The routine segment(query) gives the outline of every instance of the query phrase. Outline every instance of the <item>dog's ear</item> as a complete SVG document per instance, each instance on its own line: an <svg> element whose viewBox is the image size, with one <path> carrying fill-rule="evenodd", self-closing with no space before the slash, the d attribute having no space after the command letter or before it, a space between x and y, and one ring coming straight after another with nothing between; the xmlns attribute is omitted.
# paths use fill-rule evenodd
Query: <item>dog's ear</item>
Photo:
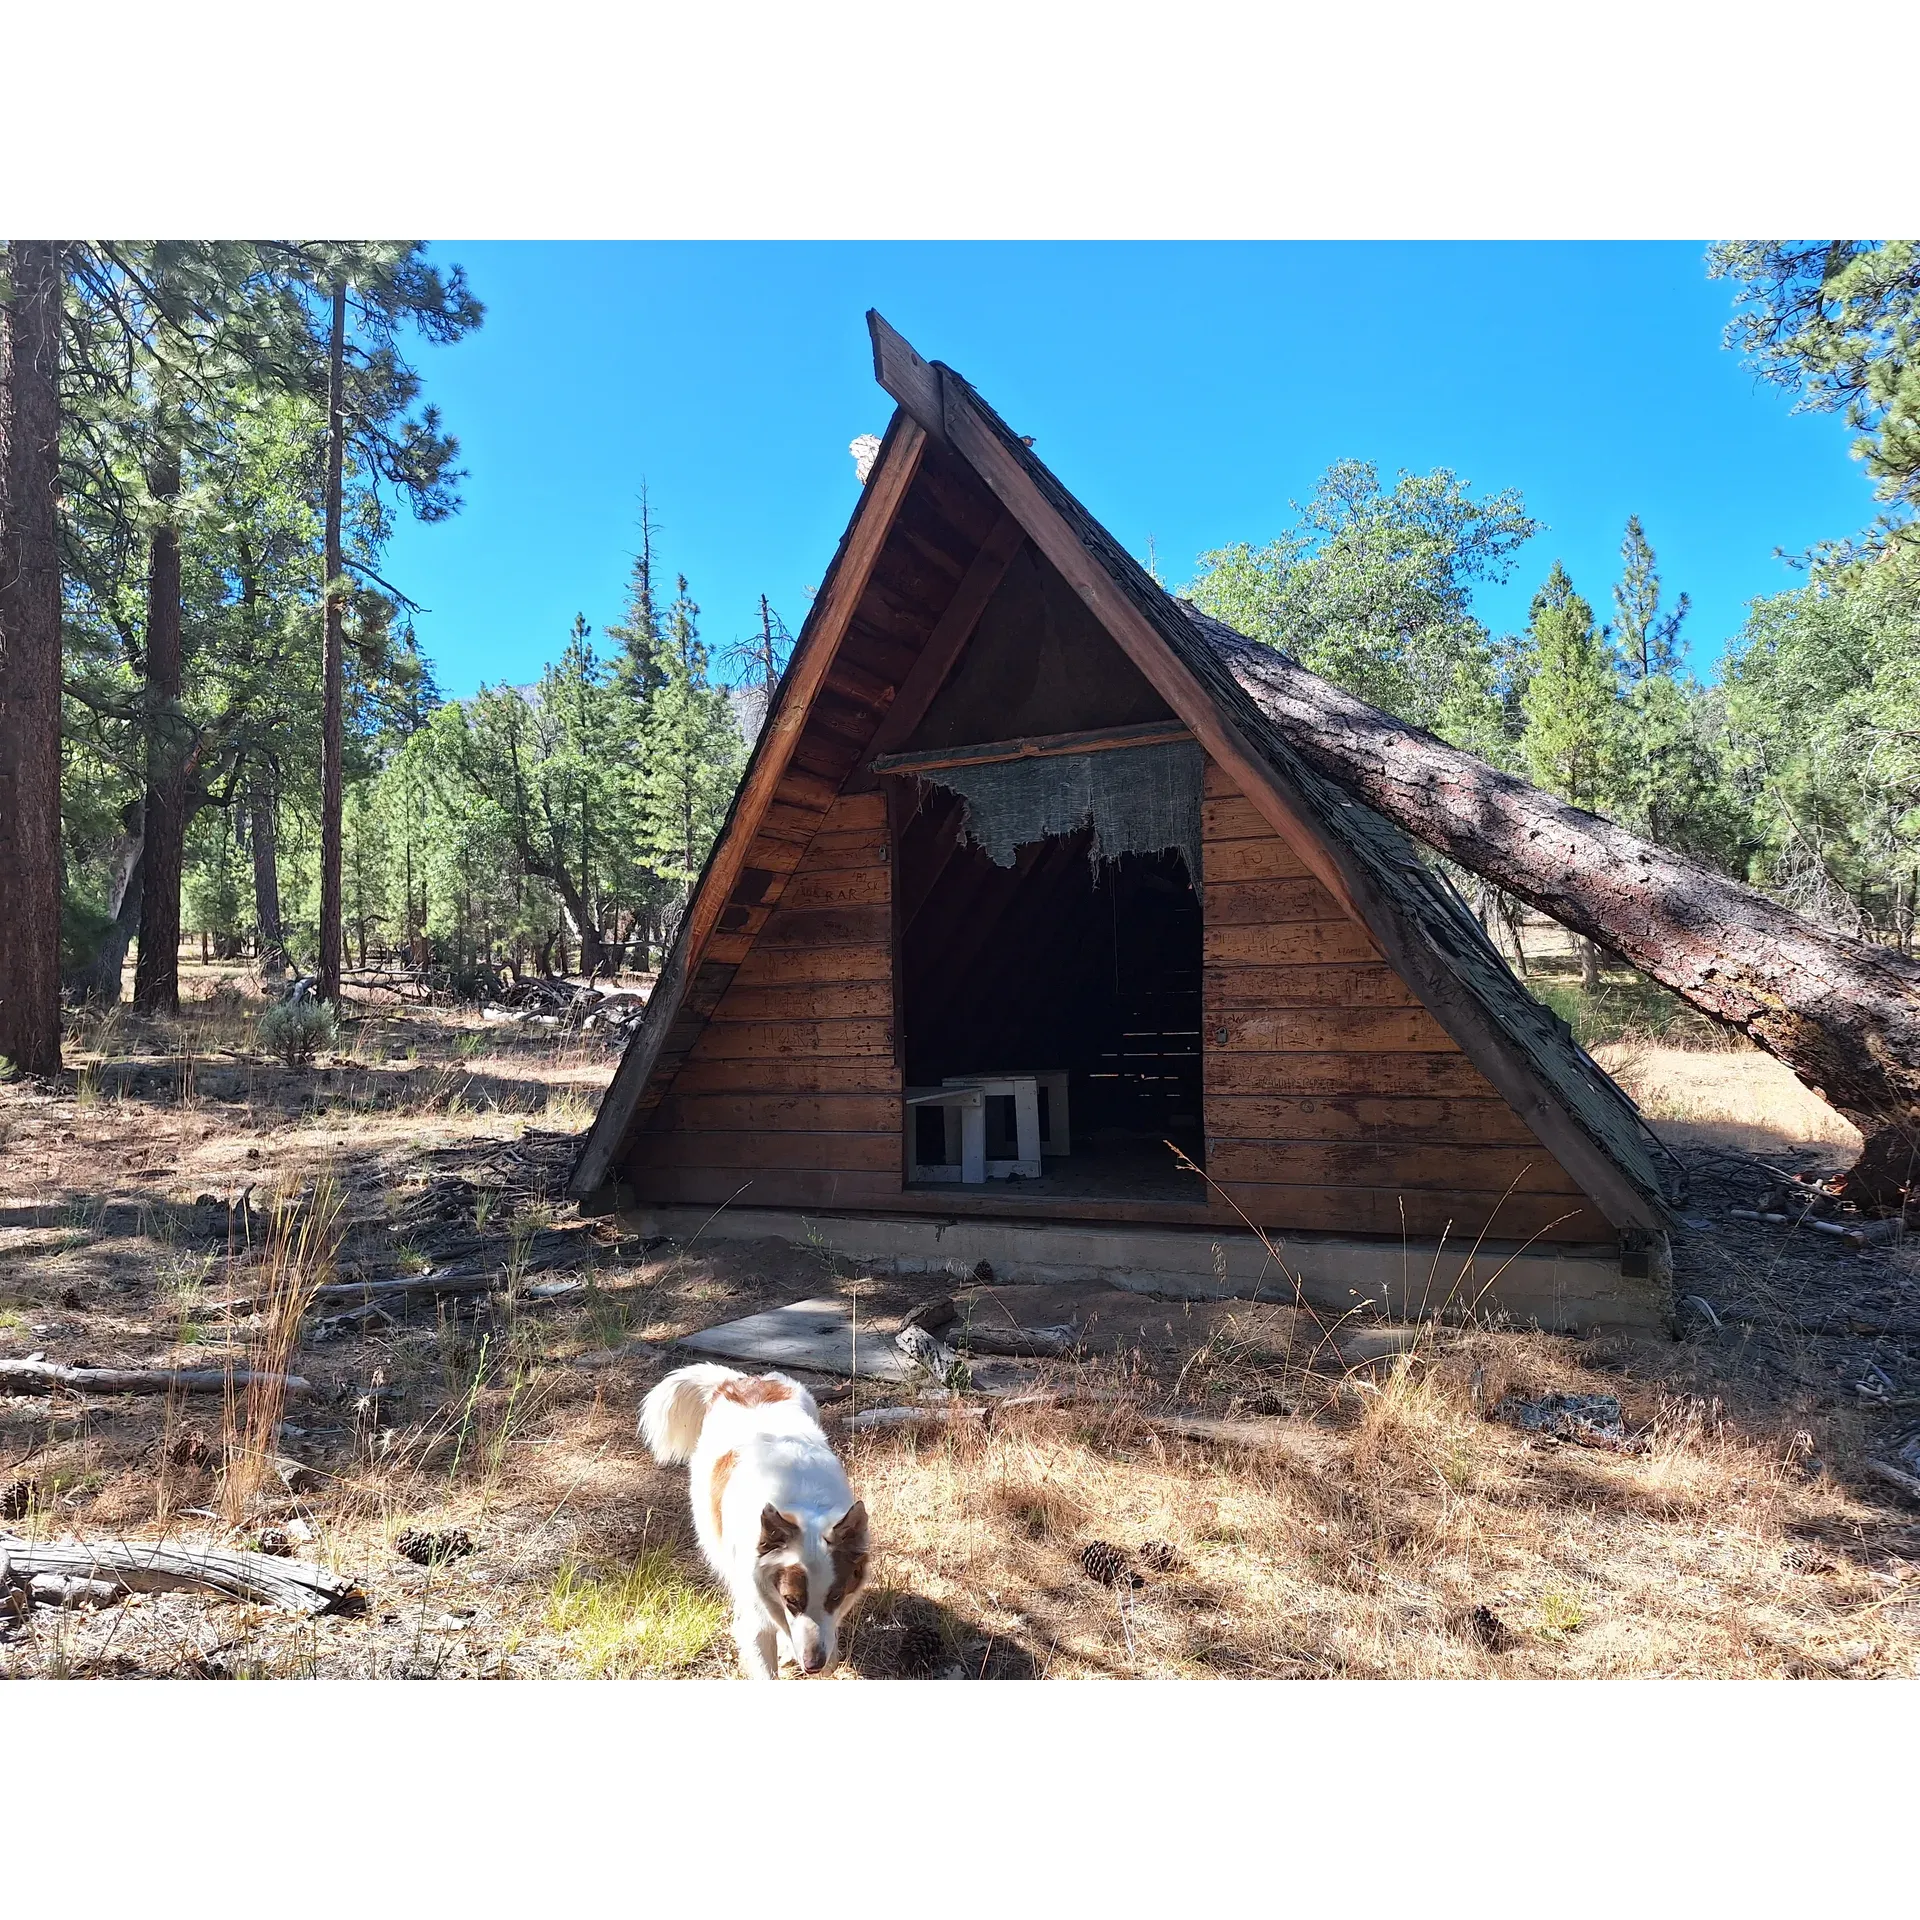
<svg viewBox="0 0 1920 1920"><path fill-rule="evenodd" d="M865 1553L868 1548L868 1517L862 1501L856 1500L843 1516L828 1529L824 1537L829 1546L849 1553Z"/></svg>
<svg viewBox="0 0 1920 1920"><path fill-rule="evenodd" d="M781 1550L798 1538L801 1529L798 1520L785 1514L770 1503L763 1508L758 1552L762 1555Z"/></svg>

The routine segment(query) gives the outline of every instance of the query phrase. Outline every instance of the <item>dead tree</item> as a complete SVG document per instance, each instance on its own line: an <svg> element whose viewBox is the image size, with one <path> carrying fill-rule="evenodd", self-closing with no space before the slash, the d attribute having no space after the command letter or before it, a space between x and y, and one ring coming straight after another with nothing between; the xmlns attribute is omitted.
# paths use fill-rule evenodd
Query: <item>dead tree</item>
<svg viewBox="0 0 1920 1920"><path fill-rule="evenodd" d="M1868 1145L1849 1182L1861 1197L1890 1205L1920 1177L1920 960L1819 926L1740 883L1550 795L1327 683L1286 656L1187 609L1234 679L1307 765L1364 799L1419 840L1622 958L1712 1018L1747 1035L1859 1127Z"/></svg>

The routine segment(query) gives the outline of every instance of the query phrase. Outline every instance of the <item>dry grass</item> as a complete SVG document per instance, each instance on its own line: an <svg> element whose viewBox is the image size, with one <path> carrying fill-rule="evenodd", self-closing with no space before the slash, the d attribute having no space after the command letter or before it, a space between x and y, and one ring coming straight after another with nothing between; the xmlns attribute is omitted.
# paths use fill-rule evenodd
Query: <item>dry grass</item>
<svg viewBox="0 0 1920 1920"><path fill-rule="evenodd" d="M1851 1158L1859 1153L1863 1139L1851 1124L1803 1085L1781 1061L1757 1051L1706 1050L1616 1041L1596 1048L1593 1057L1623 1085L1649 1119L1674 1124L1683 1135L1762 1154L1786 1144L1830 1146L1840 1158Z"/></svg>
<svg viewBox="0 0 1920 1920"><path fill-rule="evenodd" d="M0 1399L0 1484L32 1483L27 1527L58 1534L251 1538L263 1524L303 1528L295 1549L354 1575L369 1598L366 1616L302 1624L184 1596L148 1596L98 1615L36 1616L33 1639L0 1644L0 1672L505 1675L726 1674L734 1666L723 1603L693 1547L684 1475L647 1460L633 1431L635 1408L683 1332L785 1299L858 1292L863 1341L916 1293L812 1251L758 1242L596 1249L589 1290L544 1306L517 1286L481 1317L444 1307L368 1337L293 1348L288 1304L336 1258L323 1208L295 1204L324 1165L337 1181L341 1263L374 1246L387 1272L439 1258L388 1228L446 1169L481 1164L556 1113L578 1118L613 1067L611 1051L549 1035L501 1034L460 1016L368 1011L313 1073L285 1074L247 1040L258 1003L224 994L158 1027L118 1017L88 1027L91 1096L0 1090L10 1145L0 1192L0 1351L144 1364L291 1361L321 1392L286 1409L212 1403ZM1137 1343L1071 1370L1076 1384L1114 1397L934 1430L861 1436L843 1449L876 1523L875 1582L847 1636L852 1671L1077 1677L1920 1674L1920 1527L1858 1473L1871 1411L1829 1346L1750 1348L1748 1336L1630 1348L1479 1329L1423 1329L1411 1350L1349 1371L1321 1340L1291 1337L1287 1307L1189 1311L1171 1304ZM1806 1141L1824 1109L1748 1097L1761 1056L1642 1047L1609 1062L1641 1090L1699 1063L1702 1104L1683 1124L1749 1124ZM1506 1392L1614 1392L1624 1402L1631 1452L1543 1442L1487 1419ZM461 1218L510 1277L562 1210L546 1195L479 1184ZM1175 1400L1211 1413L1265 1418L1273 1452L1165 1438L1141 1416ZM410 1528L469 1530L473 1554L418 1568L392 1546ZM1096 1539L1134 1552L1142 1585L1098 1585L1080 1558ZM258 1468L270 1450L311 1461L318 1484L294 1497ZM253 1209L194 1201L254 1187ZM829 1414L899 1393L864 1385ZM1154 1540L1174 1550L1163 1570L1136 1557ZM220 1307L242 1293L267 1303L260 1315ZM1897 1384L1898 1356L1871 1350Z"/></svg>

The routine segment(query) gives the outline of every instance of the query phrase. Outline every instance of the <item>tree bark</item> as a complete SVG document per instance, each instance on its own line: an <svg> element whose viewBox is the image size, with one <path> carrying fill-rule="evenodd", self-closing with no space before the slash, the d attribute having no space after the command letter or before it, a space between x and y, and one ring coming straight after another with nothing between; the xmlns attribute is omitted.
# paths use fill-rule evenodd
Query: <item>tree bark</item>
<svg viewBox="0 0 1920 1920"><path fill-rule="evenodd" d="M321 837L318 984L319 997L334 1002L339 994L342 946L342 853L343 639L342 522L345 430L344 367L346 288L343 281L333 291L328 364L328 424L324 545L323 721L321 747Z"/></svg>
<svg viewBox="0 0 1920 1920"><path fill-rule="evenodd" d="M59 429L58 381L62 277L62 242L14 241L6 251L13 291L0 314L0 877L5 881L5 906L0 912L0 1052L18 1071L49 1076L60 1070L59 938L61 889L60 830L60 743L61 589L57 541Z"/></svg>
<svg viewBox="0 0 1920 1920"><path fill-rule="evenodd" d="M1591 994L1599 992L1602 984L1600 966L1600 949L1596 942L1589 938L1583 938L1578 941L1581 966L1581 986L1584 993Z"/></svg>
<svg viewBox="0 0 1920 1920"><path fill-rule="evenodd" d="M249 779L249 823L254 883L256 920L259 936L259 970L263 979L279 980L287 966L277 869L277 839L275 795L269 771L257 767Z"/></svg>
<svg viewBox="0 0 1920 1920"><path fill-rule="evenodd" d="M185 783L188 742L181 704L183 690L181 564L178 530L171 517L182 483L178 446L165 446L154 460L148 484L164 518L151 535L144 639L146 746L143 882L133 1000L137 1012L169 1014L178 1012L178 955L186 809Z"/></svg>
<svg viewBox="0 0 1920 1920"><path fill-rule="evenodd" d="M1860 1127L1869 1145L1849 1182L1870 1197L1888 1200L1920 1172L1920 960L1813 924L1754 890L1551 796L1328 684L1287 657L1188 610L1228 671L1302 760L1392 818L1418 839L1621 957L1709 1016L1744 1033Z"/></svg>
<svg viewBox="0 0 1920 1920"><path fill-rule="evenodd" d="M128 803L122 817L126 832L117 849L106 908L113 920L86 961L69 979L68 986L86 1000L112 1006L120 1001L126 956L140 923L144 882L143 803L137 799Z"/></svg>

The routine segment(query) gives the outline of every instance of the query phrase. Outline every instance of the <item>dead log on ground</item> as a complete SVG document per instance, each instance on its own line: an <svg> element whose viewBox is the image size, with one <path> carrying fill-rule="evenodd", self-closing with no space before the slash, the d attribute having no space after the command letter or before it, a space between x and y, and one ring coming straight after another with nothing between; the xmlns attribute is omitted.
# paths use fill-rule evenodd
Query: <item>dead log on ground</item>
<svg viewBox="0 0 1920 1920"><path fill-rule="evenodd" d="M229 1388L278 1387L291 1397L312 1394L312 1384L302 1377L266 1374L237 1369L136 1369L62 1365L48 1362L0 1360L0 1390L39 1392L58 1386L81 1392L151 1394L224 1392Z"/></svg>
<svg viewBox="0 0 1920 1920"><path fill-rule="evenodd" d="M254 1553L179 1545L122 1542L48 1543L0 1536L0 1563L17 1579L54 1578L105 1583L125 1592L202 1591L306 1614L353 1611L364 1601L353 1581L313 1564Z"/></svg>
<svg viewBox="0 0 1920 1920"><path fill-rule="evenodd" d="M508 1256L502 1253L499 1263L454 1265L420 1274L373 1280L329 1283L314 1289L311 1298L315 1304L346 1302L368 1304L420 1295L424 1296L504 1292L509 1290L509 1276L505 1269ZM591 1257L592 1248L582 1245L531 1258L518 1268L515 1279L520 1281L582 1263Z"/></svg>

